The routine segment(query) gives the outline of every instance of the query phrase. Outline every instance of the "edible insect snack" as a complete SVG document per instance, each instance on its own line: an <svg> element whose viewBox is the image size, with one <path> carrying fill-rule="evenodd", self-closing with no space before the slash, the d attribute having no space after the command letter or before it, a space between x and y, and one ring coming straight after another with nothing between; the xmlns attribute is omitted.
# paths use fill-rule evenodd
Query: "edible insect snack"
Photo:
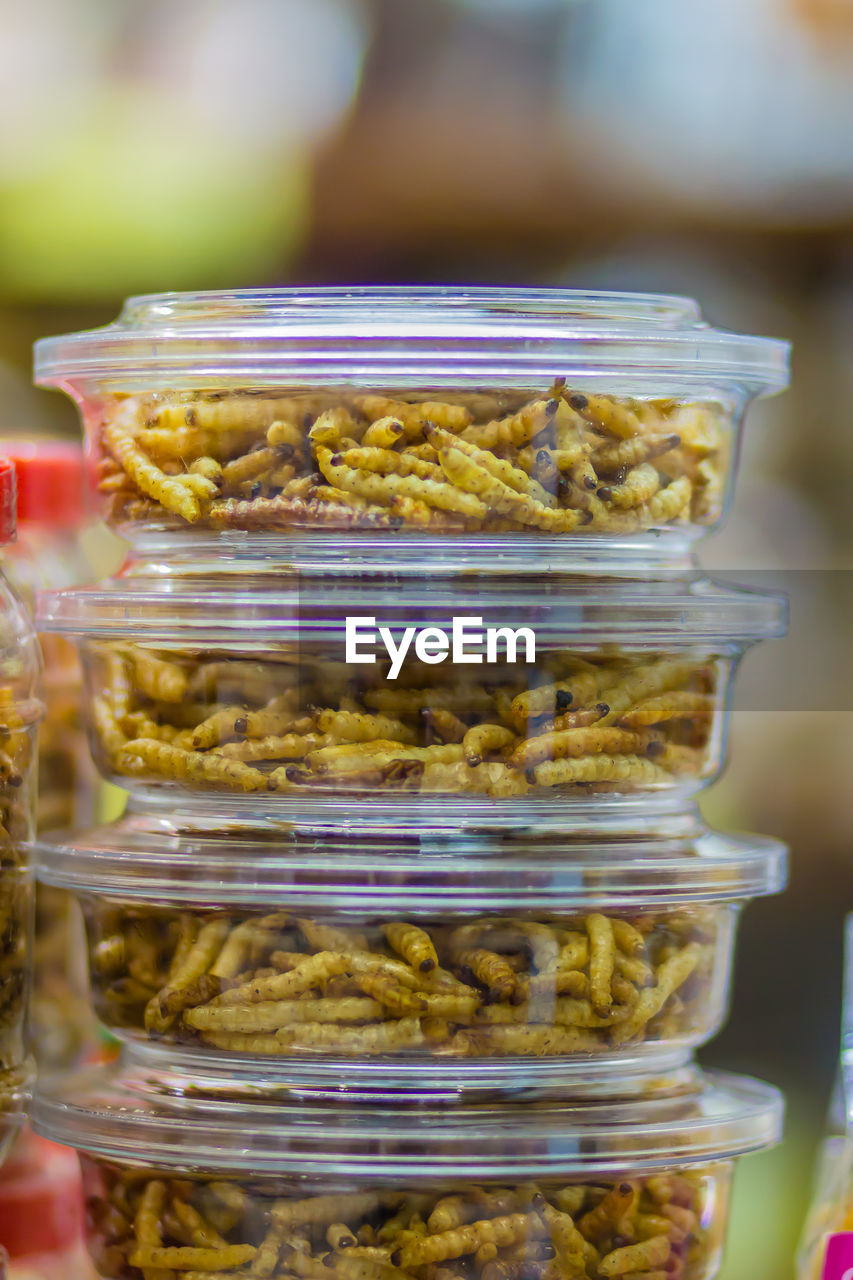
<svg viewBox="0 0 853 1280"><path fill-rule="evenodd" d="M689 793L713 777L721 763L730 677L738 657L754 639L780 633L783 615L778 597L724 590L699 581L637 585L564 582L558 574L499 580L465 575L435 583L427 594L419 580L366 575L356 580L258 573L224 586L216 577L160 582L143 576L119 580L96 590L64 593L44 601L41 626L82 637L95 756L104 773L138 794L171 787L234 793L257 813L278 801L421 793L485 797L513 810L519 800L586 796L591 791Z"/></svg>
<svg viewBox="0 0 853 1280"><path fill-rule="evenodd" d="M82 905L88 929L91 986L99 1015L120 1037L159 1049L161 1060L266 1061L266 1072L343 1088L431 1088L565 1089L571 1062L575 1085L591 1064L650 1062L687 1051L712 1035L724 1017L736 921L743 902L782 887L785 851L775 843L750 837L739 841L702 831L692 836L624 839L565 832L560 837L420 838L391 830L378 837L326 833L219 830L209 814L206 829L179 834L142 815L54 846L39 846L39 875L73 891Z"/></svg>
<svg viewBox="0 0 853 1280"><path fill-rule="evenodd" d="M36 348L36 381L68 391L80 403L109 520L135 541L162 528L265 532L302 528L432 532L472 538L481 533L621 537L668 529L682 540L719 521L727 501L742 414L751 397L781 388L787 382L786 344L711 330L686 298L551 291L374 289L172 295L129 300L118 322L102 330L43 340Z"/></svg>
<svg viewBox="0 0 853 1280"><path fill-rule="evenodd" d="M716 1274L725 1233L732 1162L736 1156L774 1141L779 1129L779 1098L770 1088L736 1077L695 1077L692 1088L666 1096L557 1107L470 1108L459 1112L265 1106L255 1100L230 1101L198 1089L182 1097L186 1084L127 1067L124 1078L37 1099L33 1113L38 1130L77 1147L83 1157L91 1252L101 1275L109 1280L212 1276L323 1277L329 1272L345 1280L393 1280L397 1276L519 1277L529 1274L587 1279L622 1275L703 1280Z"/></svg>

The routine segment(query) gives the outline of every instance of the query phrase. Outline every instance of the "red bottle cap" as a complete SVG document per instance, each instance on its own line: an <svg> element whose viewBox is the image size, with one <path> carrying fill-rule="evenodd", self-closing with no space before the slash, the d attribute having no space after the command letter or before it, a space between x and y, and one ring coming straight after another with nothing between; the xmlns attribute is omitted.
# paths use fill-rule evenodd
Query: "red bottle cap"
<svg viewBox="0 0 853 1280"><path fill-rule="evenodd" d="M14 540L16 536L16 469L13 461L7 457L0 457L0 544L5 544Z"/></svg>
<svg viewBox="0 0 853 1280"><path fill-rule="evenodd" d="M81 1239L83 1228L83 1192L78 1161L75 1152L33 1135L28 1135L20 1158L13 1157L0 1178L0 1239L10 1258L36 1254L58 1253L71 1248Z"/></svg>
<svg viewBox="0 0 853 1280"><path fill-rule="evenodd" d="M87 475L86 462L82 447L74 442L48 439L42 440L21 437L0 440L0 453L14 462L17 473L17 516L19 522L32 521L47 524L57 528L75 528L85 520L87 513Z"/></svg>

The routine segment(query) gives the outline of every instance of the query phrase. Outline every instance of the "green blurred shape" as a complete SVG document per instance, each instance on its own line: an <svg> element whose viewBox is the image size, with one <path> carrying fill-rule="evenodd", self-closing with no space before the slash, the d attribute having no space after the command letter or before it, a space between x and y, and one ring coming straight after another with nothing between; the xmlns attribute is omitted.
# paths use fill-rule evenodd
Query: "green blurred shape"
<svg viewBox="0 0 853 1280"><path fill-rule="evenodd" d="M229 286L263 281L287 264L302 243L309 217L308 167L304 156L272 154L247 147L244 138L218 136L187 116L180 101L159 101L150 94L116 92L103 102L96 118L59 147L48 148L41 168L15 181L0 179L0 287L7 296L53 302L110 300L132 292Z"/></svg>

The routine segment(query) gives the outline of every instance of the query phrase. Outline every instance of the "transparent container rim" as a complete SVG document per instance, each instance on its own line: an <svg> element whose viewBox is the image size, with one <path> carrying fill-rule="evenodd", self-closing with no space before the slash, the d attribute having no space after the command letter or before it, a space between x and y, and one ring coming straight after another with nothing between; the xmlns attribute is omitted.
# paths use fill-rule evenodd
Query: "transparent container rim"
<svg viewBox="0 0 853 1280"><path fill-rule="evenodd" d="M260 1173L337 1181L349 1178L411 1185L459 1181L467 1177L515 1178L604 1174L610 1169L641 1171L731 1159L775 1142L780 1134L783 1104L777 1089L749 1078L719 1073L700 1074L695 1094L624 1101L578 1100L571 1103L518 1103L406 1109L378 1106L282 1104L280 1100L235 1094L231 1100L204 1097L187 1082L189 1094L175 1097L173 1081L159 1089L156 1070L102 1069L55 1086L39 1085L29 1114L37 1133L90 1154L150 1168L186 1168L254 1178Z"/></svg>
<svg viewBox="0 0 853 1280"><path fill-rule="evenodd" d="M399 582L392 573L363 575L358 581L327 575L282 577L274 574L270 583L252 579L237 587L214 573L198 579L150 577L115 578L96 586L41 593L35 617L40 630L90 638L131 637L151 642L178 643L192 639L207 645L234 645L237 636L247 645L286 639L318 644L344 638L347 617L373 617L396 633L411 625L448 625L476 608L482 627L507 624L507 617L534 628L538 644L602 643L631 637L641 644L661 643L680 649L702 641L728 646L783 636L787 619L787 601L780 594L725 586L706 578L679 583L667 594L644 583L577 584L559 591L560 583L551 575L524 574L520 582L470 575L430 582L428 591L420 578ZM550 585L557 592L552 599L542 593Z"/></svg>
<svg viewBox="0 0 853 1280"><path fill-rule="evenodd" d="M564 376L585 387L605 379L616 389L623 380L639 389L702 392L721 384L740 394L757 395L779 391L788 383L789 344L781 340L726 332L706 325L695 301L679 296L574 290L396 286L268 289L142 295L128 299L117 321L100 329L42 339L35 347L35 383L75 391L89 380L148 389L230 383L321 385L356 383L377 387L478 385L525 386Z"/></svg>
<svg viewBox="0 0 853 1280"><path fill-rule="evenodd" d="M660 838L570 840L564 833L535 838L480 837L465 833L415 836L394 829L372 839L361 833L258 838L259 834L205 831L169 836L133 818L82 833L61 833L35 843L32 856L40 881L81 894L151 903L253 909L298 905L301 910L369 915L473 911L491 913L539 910L554 913L604 908L655 911L699 904L728 904L779 892L787 880L787 849L781 842L765 837L708 832L691 841Z"/></svg>

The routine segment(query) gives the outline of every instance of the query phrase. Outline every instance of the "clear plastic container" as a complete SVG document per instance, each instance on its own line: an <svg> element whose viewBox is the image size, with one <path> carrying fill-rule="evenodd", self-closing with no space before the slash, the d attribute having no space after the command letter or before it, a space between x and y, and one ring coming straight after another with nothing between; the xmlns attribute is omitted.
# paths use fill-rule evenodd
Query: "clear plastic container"
<svg viewBox="0 0 853 1280"><path fill-rule="evenodd" d="M0 440L0 453L14 460L17 478L17 539L3 555L3 565L14 587L32 611L39 590L56 590L91 582L97 575L86 548L84 533L88 521L86 459L81 445L69 441L23 436ZM46 713L39 731L37 828L41 832L64 827L89 825L94 821L98 789L103 786L89 754L82 705L82 671L75 646L66 636L44 634L39 638L43 657ZM59 890L43 887L36 890L36 923L33 946L33 987L30 1008L30 1040L41 1067L71 1065L93 1033L93 1022L85 996L85 972L79 922L70 899Z"/></svg>
<svg viewBox="0 0 853 1280"><path fill-rule="evenodd" d="M344 805L348 820L377 817L376 801L416 813L415 797L440 795L457 820L473 821L478 810L517 821L525 806L556 819L564 805L603 792L685 798L714 778L722 763L731 675L749 644L784 631L784 607L780 597L725 589L705 581L628 584L564 579L559 575L459 576L427 584L417 578L283 576L260 571L236 584L220 579L133 577L42 599L41 627L80 638L96 759L104 774L133 793L173 803L176 793L228 792L257 817L292 806ZM433 821L434 801L423 801L419 810Z"/></svg>
<svg viewBox="0 0 853 1280"><path fill-rule="evenodd" d="M494 289L388 288L246 291L130 298L117 322L99 330L43 340L36 345L35 381L67 391L81 408L109 521L135 543L176 530L209 530L220 539L219 554L230 556L233 529L261 535L299 530L348 529L383 535L396 554L401 535L410 531L476 543L480 537L641 540L641 557L669 553L666 544L683 544L719 521L728 503L744 410L753 397L782 389L787 384L787 343L712 330L690 299L652 295Z"/></svg>
<svg viewBox="0 0 853 1280"><path fill-rule="evenodd" d="M490 1090L519 1094L599 1088L602 1071L659 1071L676 1065L717 1030L725 1014L736 925L740 909L750 898L780 890L785 880L785 849L777 843L752 837L736 840L707 832L690 839L503 838L430 840L390 832L380 837L330 835L200 831L169 838L153 824L135 817L38 851L39 876L76 894L87 922L91 985L98 1014L115 1035L147 1044L161 1061L182 1062L192 1075L204 1059L303 1090L453 1097Z"/></svg>
<svg viewBox="0 0 853 1280"><path fill-rule="evenodd" d="M782 1102L776 1090L743 1077L696 1075L691 1085L668 1094L577 1105L387 1111L348 1106L284 1107L130 1066L70 1082L54 1095L43 1093L33 1102L37 1130L80 1151L87 1197L90 1250L104 1280L142 1280L148 1268L168 1268L174 1276L207 1274L333 1277L454 1274L487 1279L506 1274L593 1277L627 1274L709 1280L718 1271L726 1229L731 1177L735 1158L773 1143L779 1136Z"/></svg>
<svg viewBox="0 0 853 1280"><path fill-rule="evenodd" d="M30 875L27 869L28 844L33 839L37 782L36 733L44 708L40 699L41 661L37 639L25 607L4 576L0 575L0 991L0 1155L4 1154L19 1124L28 1077L24 1025L30 982L32 901ZM8 459L0 459L0 547L15 539L16 486L14 466Z"/></svg>

